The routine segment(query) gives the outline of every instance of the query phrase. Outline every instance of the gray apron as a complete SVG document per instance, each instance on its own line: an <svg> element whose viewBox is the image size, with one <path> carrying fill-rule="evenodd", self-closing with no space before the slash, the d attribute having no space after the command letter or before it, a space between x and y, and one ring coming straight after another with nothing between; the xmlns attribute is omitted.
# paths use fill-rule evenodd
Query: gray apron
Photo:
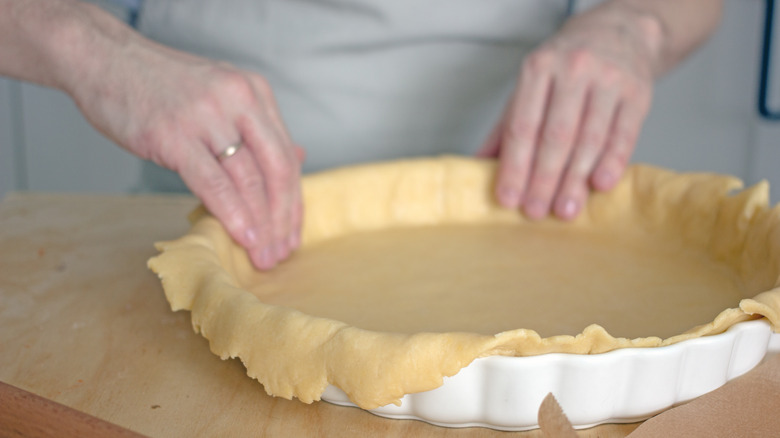
<svg viewBox="0 0 780 438"><path fill-rule="evenodd" d="M448 153L472 154L479 147L500 115L513 87L523 57L553 33L566 17L568 0L225 0L146 0L140 13L139 30L150 38L173 47L223 61L262 74L271 84L287 127L294 141L308 150L304 173L352 163ZM145 190L166 191L186 189L176 175L149 164L144 168L143 185Z"/></svg>

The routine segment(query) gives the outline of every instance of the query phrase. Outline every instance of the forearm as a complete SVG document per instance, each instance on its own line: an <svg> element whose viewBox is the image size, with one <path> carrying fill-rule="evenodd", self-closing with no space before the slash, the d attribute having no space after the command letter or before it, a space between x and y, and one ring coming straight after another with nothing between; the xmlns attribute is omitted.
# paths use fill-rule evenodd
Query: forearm
<svg viewBox="0 0 780 438"><path fill-rule="evenodd" d="M716 29L722 16L723 0L609 0L583 15L601 22L618 22L630 32L637 32L647 45L648 54L651 58L654 75L658 76L670 70L707 39Z"/></svg>
<svg viewBox="0 0 780 438"><path fill-rule="evenodd" d="M106 66L100 64L116 58L124 47L141 37L111 15L92 5L74 0L0 0L0 74L46 86L58 88L72 95L77 83L90 80Z"/></svg>
<svg viewBox="0 0 780 438"><path fill-rule="evenodd" d="M152 160L179 173L188 186L223 224L232 237L246 249L254 265L263 270L273 267L299 245L302 204L299 179L300 165L294 146L282 122L268 83L260 76L228 65L171 49L148 40L97 7L74 0L0 0L0 73L62 90L70 95L93 126L118 144L140 157ZM228 145L242 145L234 157L224 160L219 158Z"/></svg>

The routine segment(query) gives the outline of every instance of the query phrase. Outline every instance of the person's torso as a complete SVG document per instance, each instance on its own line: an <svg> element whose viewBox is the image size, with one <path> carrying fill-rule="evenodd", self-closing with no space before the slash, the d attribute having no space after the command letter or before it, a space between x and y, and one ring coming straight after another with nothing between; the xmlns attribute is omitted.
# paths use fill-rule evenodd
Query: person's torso
<svg viewBox="0 0 780 438"><path fill-rule="evenodd" d="M557 29L566 17L569 0L229 0L217 2L206 0L146 0L142 6L139 27L144 34L167 45L234 64L260 73L269 80L292 138L307 150L306 172L358 162L447 153L470 153L476 150L499 117L510 94L524 56Z"/></svg>

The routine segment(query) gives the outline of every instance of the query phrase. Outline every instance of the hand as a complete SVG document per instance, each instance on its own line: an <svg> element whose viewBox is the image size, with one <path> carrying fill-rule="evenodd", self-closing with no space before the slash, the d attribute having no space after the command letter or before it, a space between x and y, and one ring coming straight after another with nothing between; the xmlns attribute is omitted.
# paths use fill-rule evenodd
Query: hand
<svg viewBox="0 0 780 438"><path fill-rule="evenodd" d="M179 52L142 39L128 45L105 68L87 69L95 72L95 76L82 78L72 90L72 95L90 122L106 135L135 154L177 172L192 191L223 224L232 238L246 249L253 264L260 269L270 269L299 246L302 217L302 202L300 184L300 165L302 150L293 144L283 124L269 85L262 77L226 65ZM230 145L242 145L234 155L221 161L216 158Z"/></svg>
<svg viewBox="0 0 780 438"><path fill-rule="evenodd" d="M516 88L502 118L478 153L482 156L498 156L500 161L496 192L499 202L507 208L522 208L529 219L541 219L551 212L563 219L570 220L577 216L586 202L590 189L609 190L615 185L623 173L635 146L642 123L650 107L655 59L660 31L656 23L646 20L637 22L603 7L571 19L558 33L528 56L521 70Z"/></svg>

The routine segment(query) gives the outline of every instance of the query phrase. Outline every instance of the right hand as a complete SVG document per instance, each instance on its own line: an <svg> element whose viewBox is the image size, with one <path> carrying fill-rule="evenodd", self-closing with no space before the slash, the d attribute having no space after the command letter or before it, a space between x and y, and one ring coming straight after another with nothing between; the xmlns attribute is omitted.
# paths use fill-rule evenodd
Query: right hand
<svg viewBox="0 0 780 438"><path fill-rule="evenodd" d="M526 218L541 219L552 213L563 220L572 220L583 210L591 190L610 191L617 183L627 166L651 103L654 73L662 27L655 19L637 15L636 11L616 3L606 3L602 6L573 17L554 35L528 56L520 72L516 87L503 116L480 150L479 155L499 158L499 169L496 187L497 199L506 208L523 208Z"/></svg>
<svg viewBox="0 0 780 438"><path fill-rule="evenodd" d="M100 131L133 153L179 173L185 183L215 217L219 219L233 239L246 249L253 264L260 269L271 269L300 245L303 208L300 184L300 165L304 152L293 143L283 123L269 85L261 76L161 46L139 37L127 45L112 60L92 60L86 71L92 73L75 81L69 91L89 121ZM220 162L216 157L228 147L237 144L243 145L234 155Z"/></svg>

